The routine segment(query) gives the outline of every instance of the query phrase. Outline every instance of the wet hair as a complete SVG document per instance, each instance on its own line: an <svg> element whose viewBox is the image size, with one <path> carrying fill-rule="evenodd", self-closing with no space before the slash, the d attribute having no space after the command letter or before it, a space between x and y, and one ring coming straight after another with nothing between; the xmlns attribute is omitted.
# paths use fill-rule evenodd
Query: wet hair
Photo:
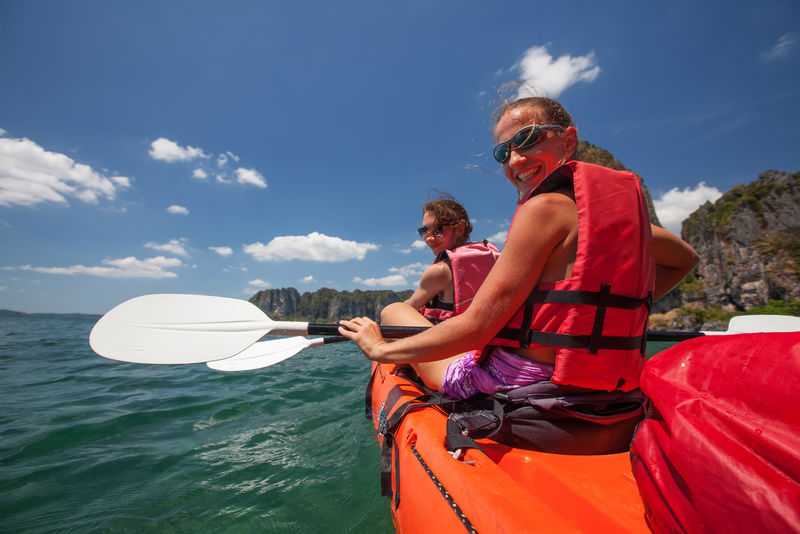
<svg viewBox="0 0 800 534"><path fill-rule="evenodd" d="M515 109L527 107L533 109L537 116L538 120L545 124L550 124L562 126L566 128L574 125L572 118L563 105L555 100L541 96L534 96L508 101L504 104L497 113L494 122L495 127L502 117L508 112ZM576 146L575 150L568 159L578 159L577 148L578 144L576 138Z"/></svg>
<svg viewBox="0 0 800 534"><path fill-rule="evenodd" d="M464 221L464 238L469 243L470 234L473 228L470 222L466 209L459 203L450 197L441 197L437 199L427 202L423 207L423 214L428 211L435 217L437 224L454 224Z"/></svg>

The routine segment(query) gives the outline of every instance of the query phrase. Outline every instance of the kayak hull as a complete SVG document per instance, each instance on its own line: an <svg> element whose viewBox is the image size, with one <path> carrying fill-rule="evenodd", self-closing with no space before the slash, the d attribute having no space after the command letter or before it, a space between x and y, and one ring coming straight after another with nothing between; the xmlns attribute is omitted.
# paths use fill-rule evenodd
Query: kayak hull
<svg viewBox="0 0 800 534"><path fill-rule="evenodd" d="M644 509L633 477L628 453L601 455L560 455L517 449L486 439L477 440L485 452L469 448L456 460L444 447L446 415L436 408L428 407L409 412L394 434L396 444L392 459L392 488L399 496L398 505L392 499L392 513L397 532L407 534L430 532L602 532L650 532L645 521ZM416 384L396 372L397 366L373 363L374 378L371 387L372 415L377 430L379 414L390 414L399 406L423 393Z"/></svg>

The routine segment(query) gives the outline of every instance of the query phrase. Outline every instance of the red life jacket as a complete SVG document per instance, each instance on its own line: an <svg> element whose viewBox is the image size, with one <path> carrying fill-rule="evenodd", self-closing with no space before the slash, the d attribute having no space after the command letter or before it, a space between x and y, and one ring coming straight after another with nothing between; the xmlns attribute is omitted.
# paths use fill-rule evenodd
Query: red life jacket
<svg viewBox="0 0 800 534"><path fill-rule="evenodd" d="M514 347L556 347L557 351L553 383L607 391L618 389L628 391L638 388L644 360L647 320L654 287L655 264L648 248L652 239L648 210L636 175L586 163L572 161L556 169L531 195L556 188L551 185L569 180L573 185L578 217L578 240L576 258L571 277L565 280L536 285L524 305L490 344Z"/></svg>
<svg viewBox="0 0 800 534"><path fill-rule="evenodd" d="M471 243L451 250L441 251L433 263L445 260L451 268L453 283L454 303L448 303L442 302L437 295L421 309L421 313L435 324L453 316L463 313L470 305L474 296L485 279L500 254L499 250L492 244L487 241Z"/></svg>

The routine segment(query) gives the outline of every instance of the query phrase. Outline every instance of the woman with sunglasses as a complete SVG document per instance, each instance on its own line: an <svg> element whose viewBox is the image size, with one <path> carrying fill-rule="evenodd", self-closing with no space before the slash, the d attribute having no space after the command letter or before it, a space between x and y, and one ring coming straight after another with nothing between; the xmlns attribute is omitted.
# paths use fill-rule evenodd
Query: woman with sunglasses
<svg viewBox="0 0 800 534"><path fill-rule="evenodd" d="M417 230L420 236L435 255L434 263L425 270L421 277L419 287L404 303L419 312L429 321L434 324L466 310L480 285L499 255L498 249L488 242L468 243L472 227L467 213L462 205L447 197L427 202L423 207L422 227ZM381 323L390 324L396 320L392 315L393 307L387 307L381 314Z"/></svg>
<svg viewBox="0 0 800 534"><path fill-rule="evenodd" d="M502 109L494 127L494 158L502 165L503 173L519 192L520 202L511 225L503 251L467 311L420 334L388 344L381 336L376 322L364 317L341 322L340 334L354 340L369 359L381 362L411 363L426 384L455 398L466 398L478 392L488 393L542 381L593 390L629 392L638 388L650 301L661 297L681 281L697 262L696 252L678 237L651 224L636 175L575 161L579 136L570 116L558 102L540 96L513 101ZM422 325L419 314L408 305L404 311L393 309L392 324ZM486 347L478 357L473 349Z"/></svg>

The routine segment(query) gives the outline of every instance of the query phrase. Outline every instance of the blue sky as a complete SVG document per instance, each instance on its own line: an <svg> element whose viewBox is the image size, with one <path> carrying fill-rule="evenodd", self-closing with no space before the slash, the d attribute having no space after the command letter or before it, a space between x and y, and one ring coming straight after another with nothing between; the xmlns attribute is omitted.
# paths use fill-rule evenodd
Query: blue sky
<svg viewBox="0 0 800 534"><path fill-rule="evenodd" d="M642 177L656 200L659 217L673 230L699 204L767 170L800 171L800 4L794 0L751 2L572 2L569 9L557 2L492 3L475 1L337 2L0 1L0 308L32 312L104 312L124 300L146 293L192 293L247 298L262 288L408 289L433 257L417 238L421 206L437 190L449 192L467 207L475 227L472 237L502 240L515 206L515 193L491 158L491 115L502 83L521 79L563 102L575 119L581 138L607 149Z"/></svg>

